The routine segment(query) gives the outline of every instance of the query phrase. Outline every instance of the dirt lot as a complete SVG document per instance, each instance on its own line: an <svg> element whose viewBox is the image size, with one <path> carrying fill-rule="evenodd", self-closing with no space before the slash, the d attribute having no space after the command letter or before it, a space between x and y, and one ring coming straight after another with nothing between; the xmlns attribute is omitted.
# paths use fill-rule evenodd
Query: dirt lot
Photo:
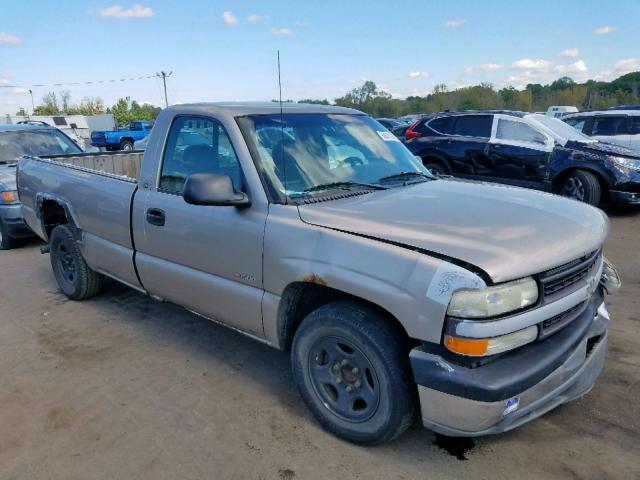
<svg viewBox="0 0 640 480"><path fill-rule="evenodd" d="M305 409L293 383L286 353L278 352L227 329L190 314L175 306L158 303L125 287L110 284L102 296L82 303L71 302L58 292L46 255L40 255L37 242L11 252L0 252L0 479L228 479L395 478L400 479L483 478L640 478L640 212L619 212L611 213L613 232L606 246L606 255L620 268L625 286L609 303L613 319L606 369L591 394L511 433L452 444L449 449L469 450L459 458L437 444L444 443L418 424L394 443L377 448L360 448L341 441L323 432Z"/></svg>

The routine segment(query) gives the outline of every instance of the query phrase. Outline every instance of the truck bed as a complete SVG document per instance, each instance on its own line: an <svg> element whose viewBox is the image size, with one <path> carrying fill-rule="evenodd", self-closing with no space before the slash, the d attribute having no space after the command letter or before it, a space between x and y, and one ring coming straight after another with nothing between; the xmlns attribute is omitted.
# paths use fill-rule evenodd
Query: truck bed
<svg viewBox="0 0 640 480"><path fill-rule="evenodd" d="M61 163L99 172L107 173L137 181L139 177L143 152L104 152L94 154L64 155L56 155L39 157L46 161Z"/></svg>
<svg viewBox="0 0 640 480"><path fill-rule="evenodd" d="M107 152L96 154L62 155L42 157L24 157L20 160L18 177L20 183L22 212L26 222L38 236L48 241L48 220L40 215L43 204L50 200L64 206L69 221L82 232L82 252L88 263L96 270L123 280L132 286L139 287L133 264L133 248L130 212L140 173L142 152L126 153Z"/></svg>

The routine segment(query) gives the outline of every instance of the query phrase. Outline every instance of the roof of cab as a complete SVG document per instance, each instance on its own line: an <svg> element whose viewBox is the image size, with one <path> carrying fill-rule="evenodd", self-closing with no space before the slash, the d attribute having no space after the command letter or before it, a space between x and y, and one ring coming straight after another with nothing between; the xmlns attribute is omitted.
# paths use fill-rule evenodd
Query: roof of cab
<svg viewBox="0 0 640 480"><path fill-rule="evenodd" d="M166 110L199 112L212 114L217 113L224 113L235 116L280 114L280 102L214 102L209 103L182 104L169 107ZM364 113L357 110L344 107L301 103L282 102L282 112L289 114L341 114L362 115Z"/></svg>

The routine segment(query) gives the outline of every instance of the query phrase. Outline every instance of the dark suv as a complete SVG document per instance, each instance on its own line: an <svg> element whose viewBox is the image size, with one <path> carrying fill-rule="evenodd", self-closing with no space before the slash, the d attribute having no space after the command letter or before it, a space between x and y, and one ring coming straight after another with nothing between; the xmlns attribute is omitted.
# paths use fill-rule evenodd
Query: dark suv
<svg viewBox="0 0 640 480"><path fill-rule="evenodd" d="M559 120L544 115L510 111L467 111L463 112L449 112L427 115L416 122L405 132L406 146L423 161L424 165L436 173L526 187L557 193L595 205L605 203L640 204L640 156L629 149L599 142L586 136Z"/></svg>

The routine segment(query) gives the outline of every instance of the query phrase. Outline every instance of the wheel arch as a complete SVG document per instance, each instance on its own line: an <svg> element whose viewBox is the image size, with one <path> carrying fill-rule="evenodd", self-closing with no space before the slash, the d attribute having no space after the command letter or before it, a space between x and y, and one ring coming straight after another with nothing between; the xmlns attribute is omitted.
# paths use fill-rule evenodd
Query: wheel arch
<svg viewBox="0 0 640 480"><path fill-rule="evenodd" d="M290 283L284 290L278 305L277 318L277 330L279 347L286 351L290 350L294 336L303 319L312 312L322 306L335 301L350 301L378 311L382 315L401 332L409 345L413 346L418 345L419 341L411 339L402 323L386 309L364 298L327 286L318 278L313 277L310 281L299 281Z"/></svg>
<svg viewBox="0 0 640 480"><path fill-rule="evenodd" d="M41 224L41 231L45 237L44 240L49 241L52 230L58 225L69 224L76 230L79 226L70 204L63 199L52 195L39 194L37 197L37 216Z"/></svg>

